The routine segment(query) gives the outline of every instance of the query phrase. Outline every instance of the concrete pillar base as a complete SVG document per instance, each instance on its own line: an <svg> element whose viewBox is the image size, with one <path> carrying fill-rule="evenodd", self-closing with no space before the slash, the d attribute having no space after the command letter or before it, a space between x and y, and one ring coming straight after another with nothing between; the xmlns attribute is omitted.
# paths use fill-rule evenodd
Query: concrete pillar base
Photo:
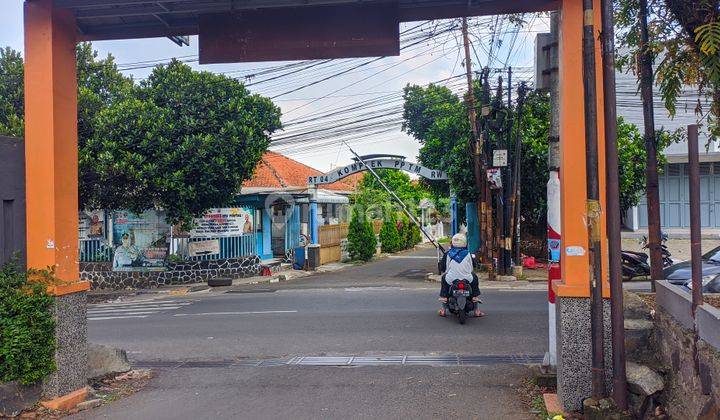
<svg viewBox="0 0 720 420"><path fill-rule="evenodd" d="M87 322L86 309L87 297L85 291L56 296L53 311L53 315L56 323L55 330L56 348L55 355L56 371L44 379L42 397L46 400L51 400L68 395L86 387L87 383Z"/></svg>
<svg viewBox="0 0 720 420"><path fill-rule="evenodd" d="M578 411L582 409L584 400L591 396L591 363L592 359L591 346L590 311L590 298L580 298L558 297L556 301L557 333L557 391L560 402L566 411ZM604 304L606 388L609 396L612 385L612 369L610 303L606 298Z"/></svg>

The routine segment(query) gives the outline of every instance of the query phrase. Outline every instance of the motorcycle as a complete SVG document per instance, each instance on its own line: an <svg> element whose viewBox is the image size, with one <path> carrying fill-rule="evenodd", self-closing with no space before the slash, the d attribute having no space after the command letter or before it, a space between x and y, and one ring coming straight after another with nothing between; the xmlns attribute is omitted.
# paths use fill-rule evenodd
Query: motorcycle
<svg viewBox="0 0 720 420"><path fill-rule="evenodd" d="M464 279L462 280L454 280L451 286L447 306L448 311L458 316L458 320L460 324L464 324L467 318L474 308L471 296L471 283Z"/></svg>
<svg viewBox="0 0 720 420"><path fill-rule="evenodd" d="M622 269L623 277L629 280L635 277L650 276L650 268L649 257L647 253L643 252L625 251L621 251ZM661 237L661 249L663 265L664 268L673 265L671 254L666 244L668 237L664 232ZM643 235L643 238L639 241L643 249L649 249L647 237Z"/></svg>

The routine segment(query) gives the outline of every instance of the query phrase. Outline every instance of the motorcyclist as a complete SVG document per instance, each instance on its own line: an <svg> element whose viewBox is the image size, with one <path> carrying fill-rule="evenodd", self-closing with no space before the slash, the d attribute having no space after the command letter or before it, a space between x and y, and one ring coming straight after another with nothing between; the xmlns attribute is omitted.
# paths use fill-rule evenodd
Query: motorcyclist
<svg viewBox="0 0 720 420"><path fill-rule="evenodd" d="M472 309L476 317L481 317L485 315L479 308L480 301L479 296L480 295L478 278L473 269L475 264L474 257L467 249L467 240L466 235L462 233L458 233L451 238L451 247L440 262L440 269L444 273L441 277L441 290L439 299L443 305L439 311L440 316L446 316L448 309L447 304L451 285L453 281L463 279L469 281L471 286Z"/></svg>

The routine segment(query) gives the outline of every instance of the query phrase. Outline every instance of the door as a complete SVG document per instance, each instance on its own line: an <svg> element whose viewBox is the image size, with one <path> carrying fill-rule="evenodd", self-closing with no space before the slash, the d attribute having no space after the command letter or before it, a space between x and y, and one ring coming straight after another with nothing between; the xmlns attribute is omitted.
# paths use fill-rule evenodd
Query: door
<svg viewBox="0 0 720 420"><path fill-rule="evenodd" d="M287 227L288 205L284 203L277 203L272 206L271 235L271 244L273 255L277 257L284 257L286 248L286 233Z"/></svg>

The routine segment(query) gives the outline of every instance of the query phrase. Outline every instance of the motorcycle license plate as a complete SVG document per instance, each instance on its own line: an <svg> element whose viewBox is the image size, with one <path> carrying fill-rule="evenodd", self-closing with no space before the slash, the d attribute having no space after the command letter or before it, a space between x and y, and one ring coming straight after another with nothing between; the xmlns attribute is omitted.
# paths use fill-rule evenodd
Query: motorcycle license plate
<svg viewBox="0 0 720 420"><path fill-rule="evenodd" d="M455 290L454 293L455 296L466 296L466 297L470 295L470 292L467 290Z"/></svg>

